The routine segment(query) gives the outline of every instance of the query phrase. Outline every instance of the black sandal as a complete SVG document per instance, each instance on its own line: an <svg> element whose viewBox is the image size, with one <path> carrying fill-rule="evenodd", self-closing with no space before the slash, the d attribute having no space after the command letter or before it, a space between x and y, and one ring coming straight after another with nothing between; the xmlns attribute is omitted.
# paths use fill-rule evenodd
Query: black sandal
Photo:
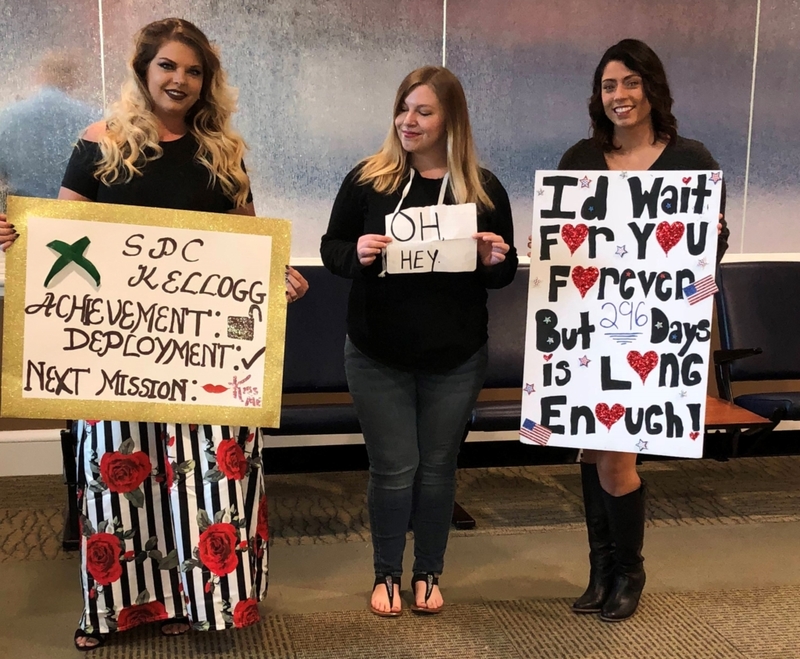
<svg viewBox="0 0 800 659"><path fill-rule="evenodd" d="M188 632L191 628L191 623L188 617L176 617L161 621L161 634L165 636L179 636ZM165 627L171 625L186 625L186 629L179 632L169 632L165 631Z"/></svg>
<svg viewBox="0 0 800 659"><path fill-rule="evenodd" d="M419 582L426 582L425 602L427 603L432 593L433 587L439 584L438 575L434 573L418 573L413 576L411 584L414 601L410 607L413 613L420 615L432 615L440 613L445 605L434 608L426 606L423 607L416 604L416 590L415 585Z"/></svg>
<svg viewBox="0 0 800 659"><path fill-rule="evenodd" d="M74 645L77 650L83 652L91 651L102 647L105 643L106 639L105 635L97 632L89 633L79 628L75 631L74 640ZM78 639L90 639L88 638L94 639L98 642L93 645L84 645L82 646L78 644Z"/></svg>
<svg viewBox="0 0 800 659"><path fill-rule="evenodd" d="M402 613L402 609L398 611L393 611L394 595L394 585L398 585L398 591L400 588L400 578L395 579L392 575L380 575L376 577L373 587L373 594L376 587L382 584L386 587L390 609L388 612L379 610L374 607L370 601L370 611L374 614L380 617L399 617Z"/></svg>

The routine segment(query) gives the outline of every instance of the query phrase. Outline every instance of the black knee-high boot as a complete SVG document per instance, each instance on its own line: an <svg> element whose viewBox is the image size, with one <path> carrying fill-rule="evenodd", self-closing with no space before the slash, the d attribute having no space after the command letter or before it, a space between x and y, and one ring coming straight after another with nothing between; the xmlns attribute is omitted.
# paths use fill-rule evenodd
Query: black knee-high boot
<svg viewBox="0 0 800 659"><path fill-rule="evenodd" d="M571 605L575 613L596 613L600 611L611 590L614 579L614 568L613 545L603 493L595 464L580 463L586 525L588 533L590 570L589 584L585 592Z"/></svg>
<svg viewBox="0 0 800 659"><path fill-rule="evenodd" d="M614 542L615 576L612 590L602 607L600 618L608 622L621 621L635 614L645 582L642 553L645 522L645 483L643 480L639 489L618 498L602 491L608 515L610 532Z"/></svg>

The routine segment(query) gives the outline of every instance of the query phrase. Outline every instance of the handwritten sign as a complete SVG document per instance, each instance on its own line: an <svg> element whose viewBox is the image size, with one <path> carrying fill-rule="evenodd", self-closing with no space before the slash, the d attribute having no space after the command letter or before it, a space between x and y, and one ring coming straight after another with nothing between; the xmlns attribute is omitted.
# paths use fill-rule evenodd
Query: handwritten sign
<svg viewBox="0 0 800 659"><path fill-rule="evenodd" d="M477 247L472 235L477 232L477 211L474 203L451 205L442 205L408 208L386 215L385 234L394 240L386 247L386 273L393 274L428 272L467 272L476 270Z"/></svg>
<svg viewBox="0 0 800 659"><path fill-rule="evenodd" d="M5 314L2 415L15 417L86 418L273 426L279 422L285 321L284 266L289 256L290 224L285 221L229 215L77 202L13 198L9 198L8 218L20 229L20 239L8 253Z"/></svg>
<svg viewBox="0 0 800 659"><path fill-rule="evenodd" d="M536 173L522 413L520 440L531 444L690 457L701 457L710 339L722 173L706 171L662 172L548 171Z"/></svg>

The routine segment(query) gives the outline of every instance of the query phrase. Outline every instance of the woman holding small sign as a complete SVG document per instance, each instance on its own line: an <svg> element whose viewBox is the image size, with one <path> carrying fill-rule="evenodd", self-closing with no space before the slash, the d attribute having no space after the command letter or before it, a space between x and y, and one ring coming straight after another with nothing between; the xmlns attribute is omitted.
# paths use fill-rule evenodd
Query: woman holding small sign
<svg viewBox="0 0 800 659"><path fill-rule="evenodd" d="M165 635L181 634L192 628L202 630L242 627L259 621L258 603L266 593L268 577L267 506L260 455L260 430L256 428L110 421L79 421L79 492L84 613L75 636L75 647L83 652L101 646L107 634L158 620ZM255 215L249 180L243 164L244 140L230 125L235 106L234 90L228 86L217 51L199 29L185 20L172 18L151 23L140 30L121 98L111 109L106 121L91 125L76 145L63 179L59 199L250 215ZM308 285L299 273L287 267L287 301L293 301L304 294ZM9 228L0 225L0 241L9 239Z"/></svg>
<svg viewBox="0 0 800 659"><path fill-rule="evenodd" d="M565 153L558 166L563 170L666 170L719 169L719 165L701 143L677 135L677 122L671 111L673 101L663 66L657 55L642 41L627 39L607 49L595 71L589 108L593 137L579 141ZM645 582L642 553L645 522L645 482L637 475L635 454L584 449L581 464L581 475L590 550L590 581L586 592L571 606L576 613L599 613L602 620L610 622L624 620L635 613ZM728 231L723 215L720 215L717 259L721 258L727 248ZM724 188L722 207L724 213Z"/></svg>
<svg viewBox="0 0 800 659"><path fill-rule="evenodd" d="M400 84L393 107L393 124L379 152L363 160L345 179L334 204L328 229L321 242L322 261L334 274L353 279L349 302L345 368L371 462L368 501L374 553L375 580L369 608L378 616L398 616L402 611L399 593L406 534L410 526L414 532L413 613L438 614L444 603L437 583L442 569L454 502L456 459L467 420L484 381L487 359L487 288L500 288L512 282L517 266L511 211L507 194L497 178L477 164L464 92L458 79L446 68L429 66L412 71Z"/></svg>

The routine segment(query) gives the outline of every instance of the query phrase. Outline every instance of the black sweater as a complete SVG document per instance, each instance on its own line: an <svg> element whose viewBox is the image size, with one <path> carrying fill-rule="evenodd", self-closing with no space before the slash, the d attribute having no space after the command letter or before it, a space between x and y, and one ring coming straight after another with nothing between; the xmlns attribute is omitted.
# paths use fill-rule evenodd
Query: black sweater
<svg viewBox="0 0 800 659"><path fill-rule="evenodd" d="M670 142L649 169L655 171L698 170L707 169L711 170L720 169L719 165L704 145L700 142L678 136L676 140ZM592 139L583 139L566 151L558 165L559 170L608 170L603 150ZM721 232L718 238L717 262L719 262L727 249L730 232L724 218L726 195L725 181L723 181L720 211L723 215Z"/></svg>
<svg viewBox="0 0 800 659"><path fill-rule="evenodd" d="M452 273L388 274L378 278L382 268L381 257L365 268L358 261L356 247L359 237L366 234L385 234L385 216L394 212L407 179L394 194L379 194L369 185L357 185L358 166L347 175L335 200L328 228L321 241L321 254L324 265L334 274L353 279L348 306L348 335L357 348L370 357L387 365L405 370L425 372L445 372L463 363L487 342L487 288L502 288L513 280L518 262L513 242L513 222L507 193L496 177L487 170L482 170L485 189L495 206L493 210L479 210L477 219L478 231L489 231L501 235L510 248L503 263L487 268L482 266L476 256L477 268L474 272ZM403 203L403 208L428 206L437 204L442 179L426 179L416 174L409 192ZM449 190L444 203L454 203Z"/></svg>

